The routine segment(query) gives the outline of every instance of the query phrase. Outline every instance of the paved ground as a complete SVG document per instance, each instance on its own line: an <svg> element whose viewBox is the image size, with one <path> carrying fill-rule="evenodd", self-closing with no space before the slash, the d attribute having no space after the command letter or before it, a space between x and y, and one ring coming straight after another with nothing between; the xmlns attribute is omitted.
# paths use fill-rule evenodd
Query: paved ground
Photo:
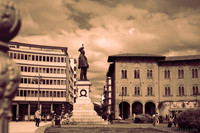
<svg viewBox="0 0 200 133"><path fill-rule="evenodd" d="M117 123L106 125L91 125L93 124L87 125L62 125L60 128L56 127L51 127L51 122L46 122L48 123L42 122L40 123L40 127L36 127L35 124L35 122L31 121L33 122L10 122L9 125L9 133L54 133L63 133L67 132L78 133L86 133L90 132L95 133L113 133L117 132L122 133L147 133L193 133L190 131L191 132L180 131L178 128L174 127L169 128L167 127L167 123L161 124L158 126L154 127L151 123L147 124L141 124L129 123L125 122ZM197 133L197 132L198 131L194 132Z"/></svg>
<svg viewBox="0 0 200 133"><path fill-rule="evenodd" d="M120 133L186 133L186 132L178 130L178 128L174 127L169 128L168 129L167 124L160 124L160 125L155 127L150 124L143 124L127 123L119 124L113 123L115 124L103 125L62 125L61 128L51 127L46 128L45 133L64 133L68 132L77 133L86 133L90 132L95 133L117 133L115 132Z"/></svg>
<svg viewBox="0 0 200 133"><path fill-rule="evenodd" d="M9 133L44 133L44 131L47 127L51 125L50 123L52 122L45 122L47 123L43 122L40 122L40 127L36 127L35 124L35 122L33 121L16 122L11 121L10 123L9 121Z"/></svg>

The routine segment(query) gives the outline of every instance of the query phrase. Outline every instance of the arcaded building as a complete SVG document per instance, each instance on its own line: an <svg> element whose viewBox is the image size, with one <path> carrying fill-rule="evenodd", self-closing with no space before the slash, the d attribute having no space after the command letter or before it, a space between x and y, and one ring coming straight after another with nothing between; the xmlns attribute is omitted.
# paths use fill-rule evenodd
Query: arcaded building
<svg viewBox="0 0 200 133"><path fill-rule="evenodd" d="M115 118L120 116L126 119L128 118L131 119L133 114L147 114L151 115L157 112L160 115L164 116L168 115L172 115L176 112L182 111L187 108L193 108L199 106L199 99L200 77L199 73L200 69L200 55L186 56L179 56L169 57L157 55L143 54L116 54L108 57L108 62L111 62L106 76L111 78L111 109L115 114Z"/></svg>
<svg viewBox="0 0 200 133"><path fill-rule="evenodd" d="M18 65L21 72L21 82L19 85L18 90L14 99L13 100L12 110L13 114L13 120L33 120L35 111L40 108L42 115L42 119L48 119L50 118L49 114L53 109L56 113L60 113L61 111L68 112L66 111L71 110L74 102L74 69L70 65L70 61L69 56L67 52L67 47L51 46L39 45L23 43L15 42L10 42L9 45L10 46L9 55Z"/></svg>

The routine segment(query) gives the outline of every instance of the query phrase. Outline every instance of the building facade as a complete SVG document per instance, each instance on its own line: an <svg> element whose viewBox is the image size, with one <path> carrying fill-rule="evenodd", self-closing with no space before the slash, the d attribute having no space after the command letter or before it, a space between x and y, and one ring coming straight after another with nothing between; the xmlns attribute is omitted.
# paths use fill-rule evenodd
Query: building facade
<svg viewBox="0 0 200 133"><path fill-rule="evenodd" d="M49 46L41 45L29 44L14 42L10 42L9 45L10 46L9 55L18 65L21 72L21 82L19 85L18 90L14 99L13 100L12 110L13 116L13 120L34 120L34 114L38 107L41 109L42 119L50 119L50 113L53 109L58 114L62 112L62 111L67 112L72 109L74 101L74 71L70 65L70 61L69 56L67 52L67 47Z"/></svg>
<svg viewBox="0 0 200 133"><path fill-rule="evenodd" d="M200 69L200 55L189 56L169 57L161 56L157 55L139 54L120 54L116 55L108 56L108 62L111 62L106 76L111 78L111 110L115 112L115 117L121 116L123 118L127 119L127 118L131 119L133 116L133 114L147 114L152 115L156 112L163 116L169 115L173 115L177 111L181 111L187 108L191 108L199 106L199 99L200 77L199 73Z"/></svg>

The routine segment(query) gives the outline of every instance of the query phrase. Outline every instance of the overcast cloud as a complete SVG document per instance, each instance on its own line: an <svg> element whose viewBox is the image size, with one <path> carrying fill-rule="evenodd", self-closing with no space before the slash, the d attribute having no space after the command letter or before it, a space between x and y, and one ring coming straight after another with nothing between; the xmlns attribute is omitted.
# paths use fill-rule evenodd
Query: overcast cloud
<svg viewBox="0 0 200 133"><path fill-rule="evenodd" d="M200 1L198 0L43 0L39 1L31 0L12 0L20 8L22 19L22 26L20 32L17 37L12 40L13 41L36 44L49 45L65 46L69 48L68 52L71 58L78 58L79 53L77 50L84 43L85 45L86 55L89 61L90 69L89 67L88 78L93 83L91 95L93 101L100 101L101 95L105 81L109 63L106 62L109 55L124 53L143 53L165 55L165 56L184 55L200 54Z"/></svg>

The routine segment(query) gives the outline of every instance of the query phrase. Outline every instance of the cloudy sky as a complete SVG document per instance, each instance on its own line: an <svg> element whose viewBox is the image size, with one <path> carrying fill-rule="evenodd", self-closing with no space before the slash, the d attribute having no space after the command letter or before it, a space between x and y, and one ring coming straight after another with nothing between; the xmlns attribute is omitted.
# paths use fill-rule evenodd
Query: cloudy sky
<svg viewBox="0 0 200 133"><path fill-rule="evenodd" d="M17 42L30 43L44 45L66 46L69 50L68 52L71 58L78 58L79 52L77 51L81 44L85 44L86 55L90 65L88 72L88 79L93 83L91 95L93 101L100 101L103 87L105 85L106 73L108 69L109 63L106 62L109 55L124 53L141 53L156 54L168 56L200 54L200 0L42 0L38 1L32 0L12 0L20 10L22 19L22 26L20 32L17 37L12 40Z"/></svg>

